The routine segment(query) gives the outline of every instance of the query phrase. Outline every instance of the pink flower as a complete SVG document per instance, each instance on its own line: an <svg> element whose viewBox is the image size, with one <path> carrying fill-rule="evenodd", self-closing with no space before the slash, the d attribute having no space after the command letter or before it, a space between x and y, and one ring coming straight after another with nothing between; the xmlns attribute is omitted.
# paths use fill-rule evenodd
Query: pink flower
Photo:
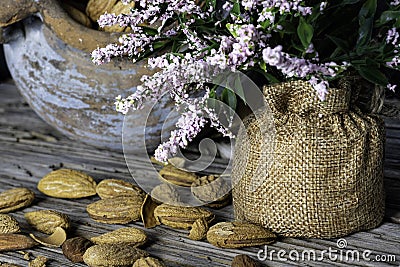
<svg viewBox="0 0 400 267"><path fill-rule="evenodd" d="M387 87L388 89L394 92L395 92L396 87L398 86L396 85L388 84Z"/></svg>
<svg viewBox="0 0 400 267"><path fill-rule="evenodd" d="M397 28L391 28L393 29L389 29L389 31L388 31L386 39L386 43L391 43L393 45L397 45L398 37L399 39L399 34L396 29Z"/></svg>

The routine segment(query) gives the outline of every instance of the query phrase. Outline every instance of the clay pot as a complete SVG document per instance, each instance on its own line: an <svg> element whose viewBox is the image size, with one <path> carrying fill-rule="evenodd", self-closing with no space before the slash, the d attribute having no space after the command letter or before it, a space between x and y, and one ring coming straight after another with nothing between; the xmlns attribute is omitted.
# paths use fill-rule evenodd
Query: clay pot
<svg viewBox="0 0 400 267"><path fill-rule="evenodd" d="M7 63L13 78L19 90L35 112L45 121L67 136L85 143L102 148L122 150L121 135L124 117L115 111L114 104L115 97L119 95L126 96L134 92L143 74L150 74L149 70L145 68L144 62L133 63L128 59L120 59L98 67L91 61L90 52L109 43L113 43L118 39L118 34L98 31L87 28L71 19L65 11L58 5L57 1L42 0L37 2L37 8L39 16L30 16L17 26L5 28L4 49ZM173 102L164 99L158 103L149 119L146 131L146 147L151 150L155 148L160 141L161 127L167 132L174 127L174 123L171 119L163 126L165 119L173 108ZM139 111L133 115L138 121L137 129L131 125L133 131L131 145L135 143L135 135L144 134L143 124L144 114Z"/></svg>

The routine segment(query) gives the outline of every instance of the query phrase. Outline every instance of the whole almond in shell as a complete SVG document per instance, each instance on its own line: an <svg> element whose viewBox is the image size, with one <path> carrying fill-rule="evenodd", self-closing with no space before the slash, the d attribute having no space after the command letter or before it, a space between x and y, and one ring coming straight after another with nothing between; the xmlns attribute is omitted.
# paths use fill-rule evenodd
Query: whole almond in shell
<svg viewBox="0 0 400 267"><path fill-rule="evenodd" d="M15 251L27 249L34 247L38 243L34 241L34 240L27 236L20 234L0 234L0 252L7 251Z"/></svg>
<svg viewBox="0 0 400 267"><path fill-rule="evenodd" d="M104 14L105 12L110 13L112 9L112 7L116 4L118 0L89 0L89 1L86 7L86 14L93 20L91 21L97 22L100 16Z"/></svg>
<svg viewBox="0 0 400 267"><path fill-rule="evenodd" d="M155 258L151 257L144 257L146 258L141 258L136 261L133 265L132 267L166 267L166 265L161 261Z"/></svg>
<svg viewBox="0 0 400 267"><path fill-rule="evenodd" d="M92 27L92 23L89 17L84 13L72 6L67 4L62 4L62 6L65 10L74 20L87 27L90 28Z"/></svg>
<svg viewBox="0 0 400 267"><path fill-rule="evenodd" d="M93 267L109 267L128 266L132 266L136 260L143 257L147 257L148 253L142 250L127 245L121 244L104 244L102 245L95 245L87 249L83 256L84 261L88 266Z"/></svg>
<svg viewBox="0 0 400 267"><path fill-rule="evenodd" d="M159 171L160 179L163 181L173 184L181 186L185 186L190 187L194 181L195 182L199 177L195 174L178 168L172 165L168 164Z"/></svg>
<svg viewBox="0 0 400 267"><path fill-rule="evenodd" d="M260 267L260 265L257 261L246 255L242 254L235 256L231 264L231 267Z"/></svg>
<svg viewBox="0 0 400 267"><path fill-rule="evenodd" d="M176 204L181 202L181 200L180 196L178 192L175 188L175 186L168 183L162 183L153 188L150 194L155 202L169 204L171 205Z"/></svg>
<svg viewBox="0 0 400 267"><path fill-rule="evenodd" d="M154 215L158 223L159 224L163 224L169 226L173 228L182 229L190 229L195 221L199 219L204 218L207 222L211 222L214 218L216 216L211 212L205 209L198 207L190 207L174 206L166 204L162 204L155 208Z"/></svg>
<svg viewBox="0 0 400 267"><path fill-rule="evenodd" d="M81 198L96 195L96 183L91 176L79 171L68 169L59 169L51 172L45 176L39 181L38 186L39 191L49 196L57 198L68 198L72 199L77 198Z"/></svg>
<svg viewBox="0 0 400 267"><path fill-rule="evenodd" d="M89 247L93 246L94 244L93 242L83 237L76 237L68 239L63 243L62 247L62 251L65 257L71 261L75 263L83 262L83 256L86 251Z"/></svg>
<svg viewBox="0 0 400 267"><path fill-rule="evenodd" d="M0 234L15 233L20 232L20 229L18 221L13 217L9 215L4 214L0 214Z"/></svg>
<svg viewBox="0 0 400 267"><path fill-rule="evenodd" d="M131 183L122 180L114 179L106 179L104 180L103 180L97 185L96 190L97 194L103 199L116 197L120 196L124 196L141 197L144 201L145 194L143 190L137 186Z"/></svg>
<svg viewBox="0 0 400 267"><path fill-rule="evenodd" d="M117 15L122 14L131 14L131 8L132 10L135 6L135 1L133 1L125 5L120 1L114 5L109 13ZM127 27L125 26L121 27L121 26L117 24L115 25L103 27L104 31L109 32L123 32L125 31Z"/></svg>
<svg viewBox="0 0 400 267"><path fill-rule="evenodd" d="M209 228L207 220L204 218L200 218L195 221L191 229L188 237L193 240L201 240L206 238Z"/></svg>
<svg viewBox="0 0 400 267"><path fill-rule="evenodd" d="M168 159L168 164L170 164L176 167L181 169L185 168L186 162L186 160L184 158L180 157L173 157Z"/></svg>
<svg viewBox="0 0 400 267"><path fill-rule="evenodd" d="M136 247L141 245L144 244L147 240L147 236L145 232L143 230L132 227L125 227L127 228L122 228L91 238L91 241L96 244L124 244Z"/></svg>
<svg viewBox="0 0 400 267"><path fill-rule="evenodd" d="M33 201L35 197L34 193L30 190L26 188L14 188L1 192L0 195L0 213L6 213L10 212L29 206Z"/></svg>
<svg viewBox="0 0 400 267"><path fill-rule="evenodd" d="M132 221L136 221L140 219L140 217L142 202L143 201L141 197L137 197L129 196L131 197L122 196L108 199L103 199L93 203L89 204L86 209L90 217L94 220L98 222L110 224L126 224Z"/></svg>
<svg viewBox="0 0 400 267"><path fill-rule="evenodd" d="M31 226L42 233L51 234L54 232L57 227L61 227L67 230L70 226L70 220L67 215L57 211L49 210L40 210L36 211L29 212L24 214L25 219Z"/></svg>
<svg viewBox="0 0 400 267"><path fill-rule="evenodd" d="M213 208L221 208L229 204L231 199L230 189L231 189L227 182L221 177L216 175L209 175L201 177L192 184L191 189L192 193L196 198L207 206Z"/></svg>
<svg viewBox="0 0 400 267"><path fill-rule="evenodd" d="M218 223L211 227L207 233L207 238L208 242L218 247L225 248L239 248L251 246L257 246L266 244L270 244L276 240L276 235L267 229L261 226L250 223L244 222L222 222Z"/></svg>

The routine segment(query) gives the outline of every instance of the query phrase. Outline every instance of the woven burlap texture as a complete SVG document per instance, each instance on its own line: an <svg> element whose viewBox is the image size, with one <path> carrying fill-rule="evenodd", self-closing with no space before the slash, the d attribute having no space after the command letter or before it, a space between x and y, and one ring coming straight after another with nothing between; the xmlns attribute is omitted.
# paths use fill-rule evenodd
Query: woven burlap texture
<svg viewBox="0 0 400 267"><path fill-rule="evenodd" d="M232 171L233 191L233 201L236 219L260 224L283 236L300 237L329 238L344 236L351 233L376 227L382 222L384 212L383 169L384 141L385 136L383 120L376 116L363 114L352 104L350 84L343 81L338 87L330 89L325 101L319 100L314 89L307 82L293 81L263 88L264 95L273 115L272 119L267 112L258 117L251 115L245 119L244 125L239 132L236 144ZM271 119L275 125L275 130L261 131L260 125L270 125Z"/></svg>

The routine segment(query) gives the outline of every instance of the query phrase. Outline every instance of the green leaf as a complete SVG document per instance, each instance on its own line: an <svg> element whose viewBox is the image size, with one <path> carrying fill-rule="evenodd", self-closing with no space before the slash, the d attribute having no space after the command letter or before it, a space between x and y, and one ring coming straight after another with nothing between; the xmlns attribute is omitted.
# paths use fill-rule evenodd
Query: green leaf
<svg viewBox="0 0 400 267"><path fill-rule="evenodd" d="M296 32L296 28L290 21L286 20L282 20L277 23L283 27L283 30L281 30L285 33L287 33L291 34Z"/></svg>
<svg viewBox="0 0 400 267"><path fill-rule="evenodd" d="M236 32L238 28L238 26L234 24L228 23L227 22L226 27L230 33L230 35L231 33L233 37L237 38L238 36Z"/></svg>
<svg viewBox="0 0 400 267"><path fill-rule="evenodd" d="M373 28L374 17L376 12L377 6L377 0L367 0L361 8L359 12L358 19L359 17L359 28L357 44L357 48L361 46L366 45L371 39L372 32Z"/></svg>
<svg viewBox="0 0 400 267"><path fill-rule="evenodd" d="M140 26L147 35L154 36L158 34L158 33L157 29L155 29L150 27L144 26Z"/></svg>
<svg viewBox="0 0 400 267"><path fill-rule="evenodd" d="M265 71L263 71L259 69L255 69L253 70L259 73L265 77L269 82L270 83L277 83L281 81L273 75Z"/></svg>
<svg viewBox="0 0 400 267"><path fill-rule="evenodd" d="M215 90L217 89L218 85L214 85L211 89L210 91L210 95L209 93L210 98L216 98L216 94Z"/></svg>
<svg viewBox="0 0 400 267"><path fill-rule="evenodd" d="M352 60L351 63L351 65L355 66L357 68L358 65L366 65L367 63L366 64L366 59L355 59L357 60Z"/></svg>
<svg viewBox="0 0 400 267"><path fill-rule="evenodd" d="M301 53L303 53L305 50L303 46L299 44L297 44L293 41L295 40L292 40L291 46L295 49Z"/></svg>
<svg viewBox="0 0 400 267"><path fill-rule="evenodd" d="M340 48L338 47L331 53L330 58L338 58L340 54L341 51L344 51Z"/></svg>
<svg viewBox="0 0 400 267"><path fill-rule="evenodd" d="M211 98L211 97L207 99L206 104L208 108L212 109L216 109L217 105L217 99L215 98Z"/></svg>
<svg viewBox="0 0 400 267"><path fill-rule="evenodd" d="M341 6L353 4L355 4L361 1L362 0L344 0L343 2L342 0Z"/></svg>
<svg viewBox="0 0 400 267"><path fill-rule="evenodd" d="M260 23L261 26L264 30L268 28L266 27L269 27L271 24L269 20L266 20Z"/></svg>
<svg viewBox="0 0 400 267"><path fill-rule="evenodd" d="M232 11L231 9L231 14L233 14L237 16L239 16L241 13L240 6L240 2L238 1L236 1L233 6Z"/></svg>
<svg viewBox="0 0 400 267"><path fill-rule="evenodd" d="M171 52L172 51L173 53L177 53L179 51L180 47L179 42L176 40L173 41Z"/></svg>
<svg viewBox="0 0 400 267"><path fill-rule="evenodd" d="M244 101L245 101L245 97L244 90L241 79L240 80L241 75L240 71L239 73L232 73L228 75L224 74L217 76L213 78L213 83L215 84L219 84L229 91L236 96L238 96ZM223 92L222 97L223 101L227 103L227 104L232 103L234 102L231 101L225 101L228 100L227 95L228 97L227 92Z"/></svg>
<svg viewBox="0 0 400 267"><path fill-rule="evenodd" d="M240 76L239 76L235 79L234 88L235 88L235 92L244 102L246 104L245 94L244 93L244 89L242 85L242 83L240 79Z"/></svg>
<svg viewBox="0 0 400 267"><path fill-rule="evenodd" d="M269 73L265 73L264 75L268 80L270 83L276 83L280 82L280 80L276 78L276 77Z"/></svg>
<svg viewBox="0 0 400 267"><path fill-rule="evenodd" d="M385 86L388 84L388 81L386 77L378 68L370 66L366 65L368 66L358 66L357 69L360 75L364 78L372 83L380 85Z"/></svg>
<svg viewBox="0 0 400 267"><path fill-rule="evenodd" d="M366 66L368 66L368 68L373 68L378 69L379 67L379 62L378 64L375 60L368 58L366 58Z"/></svg>
<svg viewBox="0 0 400 267"><path fill-rule="evenodd" d="M325 36L327 37L339 48L344 51L348 51L350 50L348 41L332 36L328 35Z"/></svg>
<svg viewBox="0 0 400 267"><path fill-rule="evenodd" d="M232 90L225 88L222 93L222 101L225 103L234 110L236 109L237 101L235 93Z"/></svg>
<svg viewBox="0 0 400 267"><path fill-rule="evenodd" d="M262 59L259 63L259 65L263 71L266 71L267 69L266 64Z"/></svg>
<svg viewBox="0 0 400 267"><path fill-rule="evenodd" d="M297 29L297 33L299 37L304 48L307 49L309 46L311 42L313 35L313 30L314 32L313 26L306 22L306 20L302 17L301 16L300 21Z"/></svg>
<svg viewBox="0 0 400 267"><path fill-rule="evenodd" d="M378 26L381 26L385 24L390 21L395 20L396 20L397 23L400 19L400 11L384 11L381 15L378 22Z"/></svg>
<svg viewBox="0 0 400 267"><path fill-rule="evenodd" d="M372 34L373 26L373 18L367 18L369 19L365 19L364 23L361 25L360 26L359 30L357 43L356 47L358 47L356 49L358 53L361 53L362 49L362 47L366 45L370 42Z"/></svg>
<svg viewBox="0 0 400 267"><path fill-rule="evenodd" d="M377 0L367 0L361 8L359 14L359 19L373 17L375 14L377 6Z"/></svg>
<svg viewBox="0 0 400 267"><path fill-rule="evenodd" d="M165 46L170 42L168 41L158 41L154 43L153 46L154 49L159 49Z"/></svg>

